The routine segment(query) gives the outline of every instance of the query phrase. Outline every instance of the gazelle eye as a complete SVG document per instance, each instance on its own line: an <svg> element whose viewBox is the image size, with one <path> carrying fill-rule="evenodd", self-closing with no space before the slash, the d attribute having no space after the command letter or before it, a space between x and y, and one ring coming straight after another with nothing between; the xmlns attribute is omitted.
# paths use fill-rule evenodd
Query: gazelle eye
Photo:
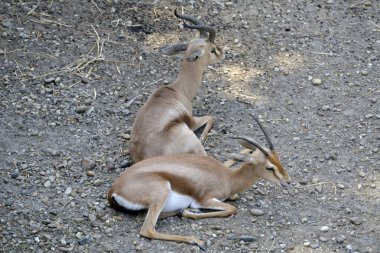
<svg viewBox="0 0 380 253"><path fill-rule="evenodd" d="M213 48L210 50L212 51L210 52L215 54L216 52L215 48Z"/></svg>
<svg viewBox="0 0 380 253"><path fill-rule="evenodd" d="M274 167L270 167L266 168L268 171L270 171L274 172Z"/></svg>

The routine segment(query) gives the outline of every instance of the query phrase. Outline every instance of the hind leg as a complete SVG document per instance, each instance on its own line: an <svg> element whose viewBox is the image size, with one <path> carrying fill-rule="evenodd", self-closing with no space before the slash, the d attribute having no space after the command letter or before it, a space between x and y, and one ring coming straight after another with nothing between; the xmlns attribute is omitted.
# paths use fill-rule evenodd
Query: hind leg
<svg viewBox="0 0 380 253"><path fill-rule="evenodd" d="M149 205L148 212L142 227L140 231L140 235L151 239L166 240L181 242L183 242L199 246L202 249L204 249L203 242L198 239L194 237L188 236L176 235L168 234L157 232L155 228L156 224L161 212L164 207L168 197L169 197L170 190L166 182L163 182L162 186L165 190L163 192L162 188L158 191L152 191L158 194L153 194L152 202Z"/></svg>
<svg viewBox="0 0 380 253"><path fill-rule="evenodd" d="M206 115L207 116L197 117L193 117L195 124L192 128L193 132L194 131L206 124L206 125L201 135L200 139L201 143L204 143L206 140L207 136L213 125L214 121L213 117Z"/></svg>

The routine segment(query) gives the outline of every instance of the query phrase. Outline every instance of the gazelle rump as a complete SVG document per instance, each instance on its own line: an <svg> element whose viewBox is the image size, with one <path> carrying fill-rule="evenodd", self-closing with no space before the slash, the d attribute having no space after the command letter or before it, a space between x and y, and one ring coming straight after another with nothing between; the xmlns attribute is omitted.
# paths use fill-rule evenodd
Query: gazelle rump
<svg viewBox="0 0 380 253"><path fill-rule="evenodd" d="M192 102L199 90L204 72L208 65L221 61L224 56L223 51L214 44L215 35L216 33L214 28L203 24L197 19L191 16L178 14L175 10L176 17L184 20L184 27L191 29L197 29L200 33L200 37L187 43L182 43L167 45L159 50L166 55L173 55L179 53L184 53L184 59L177 79L172 84L158 88L149 98L139 111L137 115L131 131L131 138L129 146L130 155L133 163L140 161L153 156L186 153L192 153L206 155L202 142L205 139L213 124L213 118L208 115L200 117L192 117ZM199 140L193 132L205 124L204 129ZM185 23L185 21L190 21L192 25Z"/></svg>
<svg viewBox="0 0 380 253"><path fill-rule="evenodd" d="M288 174L283 167L273 149L268 136L267 140L270 144L271 149L266 149L247 136L235 137L246 148L253 152L249 154L236 154L233 158L244 162L239 168L228 168L214 158L196 154L182 154L154 157L138 162L125 171L121 175L111 187L108 194L108 200L111 205L131 210L138 210L149 209L140 233L142 236L153 239L169 240L194 244L202 248L204 243L195 237L160 233L155 230L155 225L161 213L181 211L182 216L196 219L214 217L225 217L236 213L236 207L222 201L232 195L248 189L259 177L284 186L291 181ZM193 212L188 208L210 209L212 212L202 213Z"/></svg>

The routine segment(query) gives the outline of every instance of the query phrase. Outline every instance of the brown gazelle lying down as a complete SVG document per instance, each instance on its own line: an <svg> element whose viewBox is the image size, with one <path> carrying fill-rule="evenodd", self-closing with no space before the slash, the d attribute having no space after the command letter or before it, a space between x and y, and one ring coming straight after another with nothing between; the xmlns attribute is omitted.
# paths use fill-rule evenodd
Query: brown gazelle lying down
<svg viewBox="0 0 380 253"><path fill-rule="evenodd" d="M236 213L236 207L222 201L233 194L247 190L257 179L262 178L283 185L290 182L288 174L281 164L271 145L271 150L265 149L253 140L247 137L233 137L239 140L243 146L253 151L251 154L238 154L234 157L244 162L241 167L232 169L225 166L214 158L196 154L183 154L153 157L135 164L122 173L109 190L108 199L111 205L129 210L140 210L149 209L140 233L143 237L155 239L178 241L197 245L204 250L203 242L193 237L160 233L155 230L156 223L161 213L174 212L181 212L182 216L196 219L214 217L225 217ZM213 210L211 212L203 213L193 212L187 208L193 208ZM264 132L269 143L271 143L265 132Z"/></svg>
<svg viewBox="0 0 380 253"><path fill-rule="evenodd" d="M214 44L215 35L216 33L214 28L203 24L197 19L188 15L182 15L175 12L176 17L184 20L184 27L192 29L197 29L200 33L200 38L195 39L187 43L182 43L167 45L159 50L166 55L173 55L179 53L184 53L184 58L178 78L172 84L158 88L149 98L139 111L131 130L131 138L129 146L130 155L133 163L155 156L164 155L186 153L193 153L207 155L201 141L205 140L210 129L213 123L213 118L208 115L201 117L192 117L192 102L200 87L203 74L208 65L221 61L224 56L223 51ZM193 131L199 128L204 125L206 125L199 140ZM190 21L192 25L185 23L185 21Z"/></svg>

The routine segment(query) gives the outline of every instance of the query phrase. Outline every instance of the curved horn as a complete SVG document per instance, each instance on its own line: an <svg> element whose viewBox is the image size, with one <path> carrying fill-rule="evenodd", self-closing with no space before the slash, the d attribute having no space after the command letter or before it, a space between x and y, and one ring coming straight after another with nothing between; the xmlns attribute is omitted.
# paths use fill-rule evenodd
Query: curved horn
<svg viewBox="0 0 380 253"><path fill-rule="evenodd" d="M184 22L184 27L191 29L197 29L202 35L202 32L207 32L209 34L208 39L211 43L214 43L215 35L216 37L216 31L213 27L206 25L189 25L185 23Z"/></svg>
<svg viewBox="0 0 380 253"><path fill-rule="evenodd" d="M193 16L184 14L178 14L177 9L175 9L174 14L177 18L179 18L183 20L186 20L197 26L202 26L203 24L202 22ZM199 31L200 33L200 37L205 38L209 37L208 36L206 31Z"/></svg>
<svg viewBox="0 0 380 253"><path fill-rule="evenodd" d="M255 141L252 139L248 137L244 136L231 136L233 137L229 137L233 139L238 139L243 140L254 146L260 150L265 156L269 156L269 153L260 145Z"/></svg>
<svg viewBox="0 0 380 253"><path fill-rule="evenodd" d="M269 147L271 151L274 151L274 147L271 141L271 140L268 135L264 128L259 121L258 118L256 118L251 112L250 114L257 123L262 131L268 143Z"/></svg>

